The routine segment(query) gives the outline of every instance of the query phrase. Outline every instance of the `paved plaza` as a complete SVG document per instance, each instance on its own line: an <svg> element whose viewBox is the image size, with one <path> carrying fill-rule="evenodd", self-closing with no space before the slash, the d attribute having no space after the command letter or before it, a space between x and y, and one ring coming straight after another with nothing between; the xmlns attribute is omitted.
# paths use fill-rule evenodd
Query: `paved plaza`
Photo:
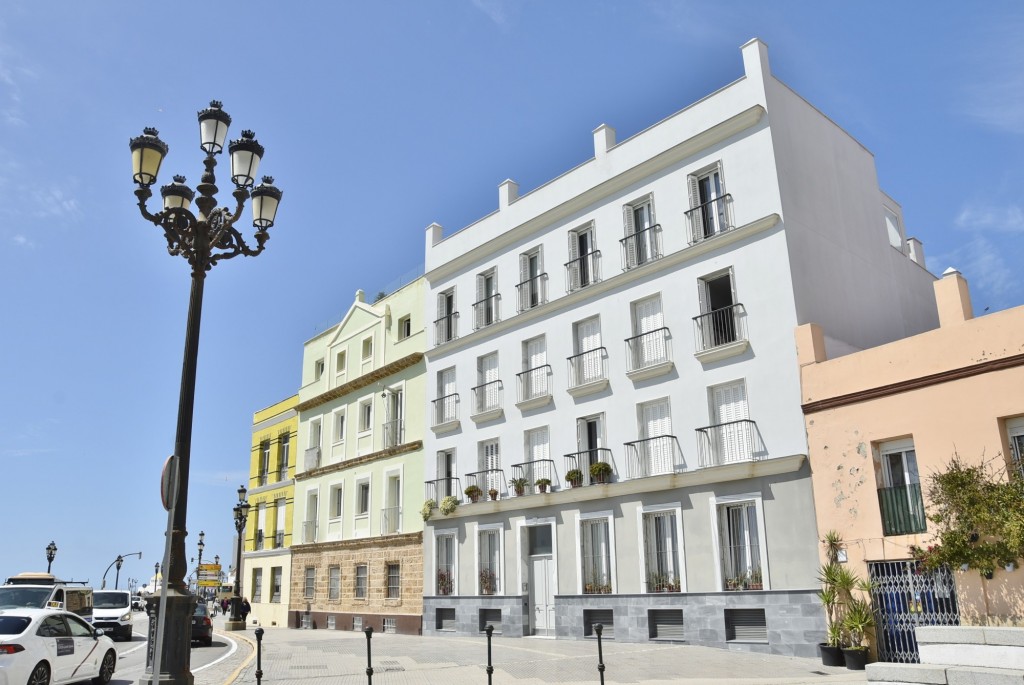
<svg viewBox="0 0 1024 685"><path fill-rule="evenodd" d="M864 673L822 666L819 660L757 654L685 645L604 641L605 683L618 683L755 684L789 685L832 682L865 682ZM267 627L262 642L262 683L269 685L366 684L366 640L364 634L347 631L307 630ZM375 633L372 638L373 682L379 685L454 685L486 683L486 638L407 636ZM596 641L573 641L532 638L503 638L495 636L492 643L493 683L559 684L599 683ZM240 641L240 650L220 664L195 674L195 685L249 685L256 682L255 636L252 628L246 631L226 634Z"/></svg>

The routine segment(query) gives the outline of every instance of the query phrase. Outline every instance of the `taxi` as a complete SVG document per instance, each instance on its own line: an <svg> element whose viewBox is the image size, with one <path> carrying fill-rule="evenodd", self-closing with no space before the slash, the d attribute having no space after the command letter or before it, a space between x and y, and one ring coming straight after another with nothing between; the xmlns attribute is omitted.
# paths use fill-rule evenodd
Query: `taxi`
<svg viewBox="0 0 1024 685"><path fill-rule="evenodd" d="M108 685L117 665L117 657L113 641L77 615L63 610L24 608L0 609L0 685L47 685L91 680L96 685Z"/></svg>

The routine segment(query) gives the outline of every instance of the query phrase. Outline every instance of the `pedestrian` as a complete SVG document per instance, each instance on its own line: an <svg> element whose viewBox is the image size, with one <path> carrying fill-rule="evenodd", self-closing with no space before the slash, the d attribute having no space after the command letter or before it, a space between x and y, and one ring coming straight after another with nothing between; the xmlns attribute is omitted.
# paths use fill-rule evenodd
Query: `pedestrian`
<svg viewBox="0 0 1024 685"><path fill-rule="evenodd" d="M222 598L221 602L221 606L222 612L227 616L229 603L227 598Z"/></svg>
<svg viewBox="0 0 1024 685"><path fill-rule="evenodd" d="M247 599L248 598L243 598L241 605L240 612L241 618L244 623L248 616L251 611L251 607Z"/></svg>

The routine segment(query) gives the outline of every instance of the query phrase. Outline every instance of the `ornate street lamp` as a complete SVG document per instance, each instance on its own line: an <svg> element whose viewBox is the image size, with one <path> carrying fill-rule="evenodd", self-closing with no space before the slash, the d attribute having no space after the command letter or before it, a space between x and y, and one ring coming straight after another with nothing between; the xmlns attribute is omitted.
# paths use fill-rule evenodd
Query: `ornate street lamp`
<svg viewBox="0 0 1024 685"><path fill-rule="evenodd" d="M173 182L162 187L163 209L154 215L146 206L169 146L159 139L157 129L145 128L142 135L130 140L136 196L141 215L162 230L169 254L183 257L191 267L191 290L186 330L174 454L177 458L177 490L171 505L172 517L167 575L166 611L157 616L160 630L149 635L163 635L159 652L151 642L147 651L160 663L159 673L147 672L142 681L191 685L193 679L189 669L189 635L195 598L188 593L186 574L187 503L196 372L204 280L207 272L218 262L240 256L257 256L264 250L282 193L273 184L273 179L264 176L262 185L251 191L264 150L251 131L243 131L241 139L228 143L235 208L217 207L216 156L222 152L231 118L217 101L211 101L209 108L198 112L201 150L205 153L205 171L194 191L186 185L184 176L175 176ZM250 247L235 225L241 217L245 200L253 195L253 219L255 247ZM192 210L193 199L197 212Z"/></svg>
<svg viewBox="0 0 1024 685"><path fill-rule="evenodd" d="M245 498L247 491L244 486L240 486L237 492L238 496L238 504L233 508L234 522L237 533L237 544L235 574L235 580L231 602L231 615L225 627L228 630L238 630L246 628L240 613L241 601L241 564L242 544L250 505Z"/></svg>
<svg viewBox="0 0 1024 685"><path fill-rule="evenodd" d="M103 575L101 585L101 589L105 589L106 583L106 576L111 567L116 567L115 588L116 590L118 588L119 580L119 573L125 558L125 557L138 556L141 561L143 553L139 552L134 553L127 553L122 555L118 555L112 563L108 566Z"/></svg>
<svg viewBox="0 0 1024 685"><path fill-rule="evenodd" d="M46 557L48 564L47 571L48 575L51 571L51 567L57 551L57 547L54 541L52 541L45 547L46 553Z"/></svg>

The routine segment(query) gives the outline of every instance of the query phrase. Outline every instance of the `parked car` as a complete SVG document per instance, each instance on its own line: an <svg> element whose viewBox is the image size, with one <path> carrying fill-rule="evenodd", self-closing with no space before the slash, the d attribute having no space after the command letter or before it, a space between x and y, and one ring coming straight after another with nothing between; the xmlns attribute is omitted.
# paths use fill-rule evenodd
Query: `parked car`
<svg viewBox="0 0 1024 685"><path fill-rule="evenodd" d="M79 615L88 622L92 622L93 590L82 583L60 580L50 573L21 573L7 579L4 585L0 587L0 608L29 607L59 609L70 611Z"/></svg>
<svg viewBox="0 0 1024 685"><path fill-rule="evenodd" d="M213 633L212 621L209 614L209 609L205 603L200 602L196 606L192 619L191 638L192 642L198 642L206 646L211 646Z"/></svg>
<svg viewBox="0 0 1024 685"><path fill-rule="evenodd" d="M133 613L131 607L131 596L129 591L113 590L99 590L93 592L93 623L94 627L103 629L107 635L114 639L119 638L130 641L133 633Z"/></svg>
<svg viewBox="0 0 1024 685"><path fill-rule="evenodd" d="M63 610L22 608L0 610L0 680L9 684L45 685L91 680L96 685L108 685L117 665L117 656L112 640L103 634L102 629L95 629L77 615Z"/></svg>
<svg viewBox="0 0 1024 685"><path fill-rule="evenodd" d="M144 598L135 594L132 598L132 610L146 611L146 602Z"/></svg>

